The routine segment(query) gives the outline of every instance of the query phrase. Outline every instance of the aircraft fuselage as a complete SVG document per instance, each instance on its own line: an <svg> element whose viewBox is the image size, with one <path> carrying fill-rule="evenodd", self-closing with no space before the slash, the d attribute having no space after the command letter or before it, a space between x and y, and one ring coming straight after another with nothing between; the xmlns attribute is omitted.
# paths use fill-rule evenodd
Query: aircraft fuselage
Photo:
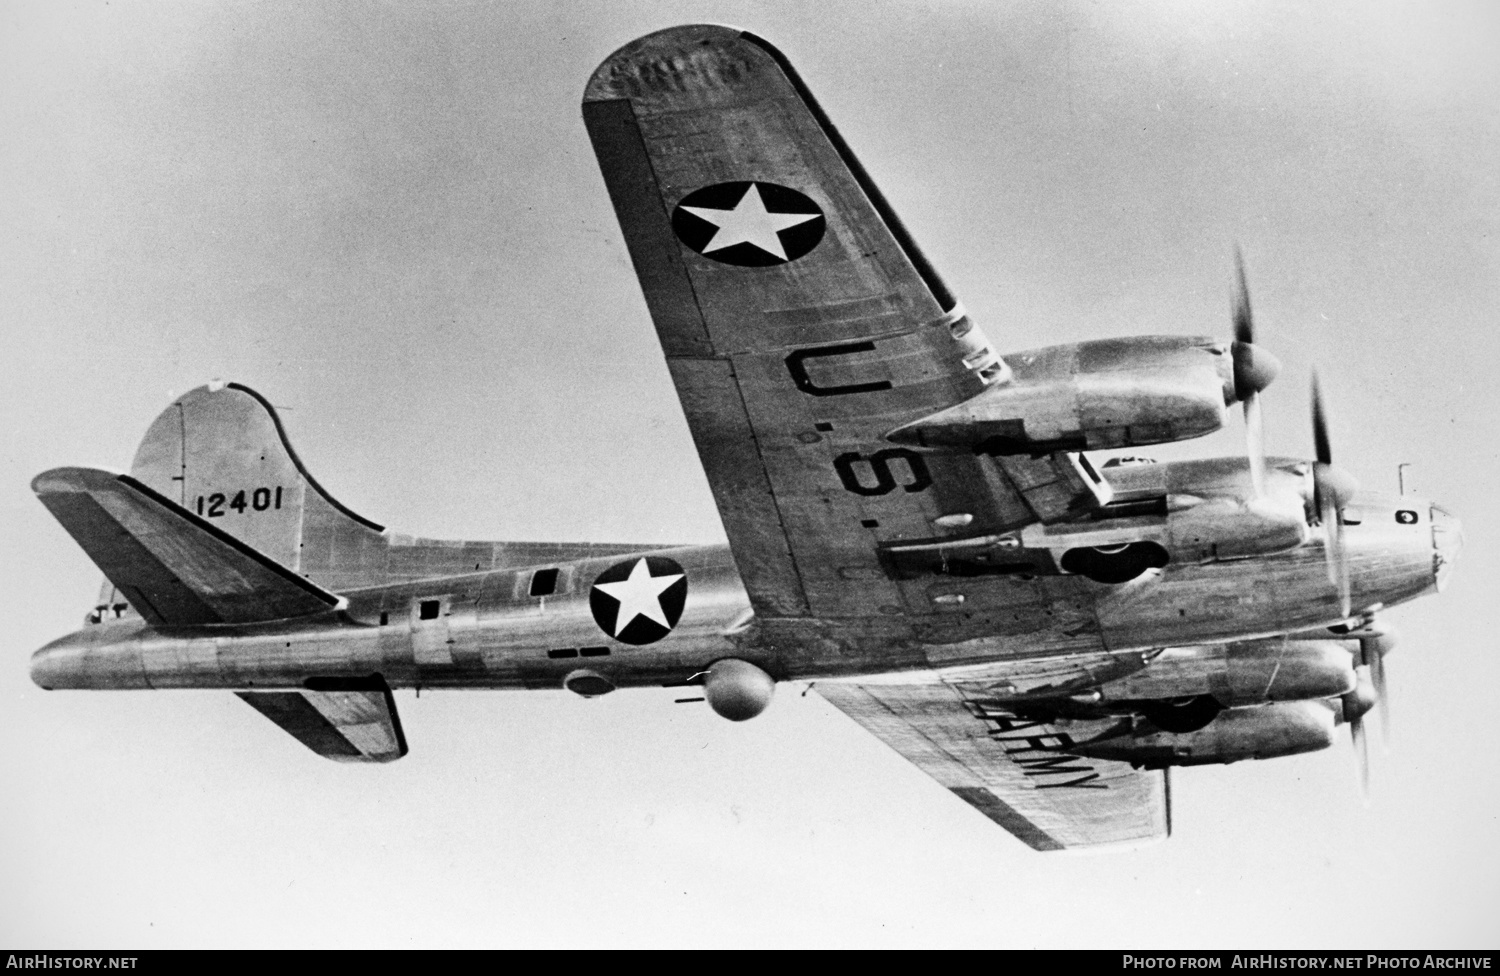
<svg viewBox="0 0 1500 976"><path fill-rule="evenodd" d="M1117 587L1065 573L928 576L902 584L910 606L924 611L871 619L758 621L726 545L673 548L560 563L551 594L531 596L535 567L479 572L346 592L346 606L315 617L246 626L153 627L134 615L93 624L44 647L32 659L32 678L44 688L299 688L378 675L393 687L555 689L580 672L599 676L612 687L686 685L716 661L731 656L753 662L781 681L966 666L1086 651L1129 651L1285 633L1334 624L1342 619L1319 538L1288 551L1253 557L1169 565ZM1440 509L1410 497L1361 492L1346 530L1355 608L1389 607L1429 591L1441 582L1458 539L1447 539L1449 517ZM591 607L591 590L600 574L647 555L675 560L688 579L681 619L660 639L635 645L614 638Z"/></svg>

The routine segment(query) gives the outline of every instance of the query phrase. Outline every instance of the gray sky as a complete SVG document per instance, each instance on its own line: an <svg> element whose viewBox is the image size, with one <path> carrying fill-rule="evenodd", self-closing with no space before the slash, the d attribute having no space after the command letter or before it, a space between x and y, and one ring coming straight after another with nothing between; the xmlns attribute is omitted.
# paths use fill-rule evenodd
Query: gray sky
<svg viewBox="0 0 1500 976"><path fill-rule="evenodd" d="M1493 947L1500 900L1500 738L1491 712L1500 671L1495 652L1496 314L1500 301L1500 6L1483 2L786 3L68 4L36 1L0 5L0 267L6 664L0 675L0 943L44 947L266 946L789 945ZM145 428L173 396L217 376L250 384L281 406L300 455L341 501L396 530L437 537L715 542L724 538L578 114L584 80L609 51L648 30L690 21L726 21L764 34L788 54L962 300L1003 351L1126 333L1227 333L1232 245L1245 248L1261 339L1287 366L1265 405L1271 452L1309 454L1305 384L1316 362L1330 400L1336 456L1369 486L1395 487L1395 464L1412 462L1415 488L1463 517L1468 547L1448 592L1395 612L1406 640L1390 663L1396 729L1363 805L1347 740L1316 756L1180 771L1174 778L1175 838L1134 854L1036 856L825 704L786 685L766 715L739 726L650 690L585 702L563 692L398 694L412 754L390 767L353 768L322 761L225 692L41 693L25 674L30 651L78 625L100 575L27 489L34 473L67 462L125 469ZM1239 425L1215 438L1152 452L1162 458L1241 451Z"/></svg>

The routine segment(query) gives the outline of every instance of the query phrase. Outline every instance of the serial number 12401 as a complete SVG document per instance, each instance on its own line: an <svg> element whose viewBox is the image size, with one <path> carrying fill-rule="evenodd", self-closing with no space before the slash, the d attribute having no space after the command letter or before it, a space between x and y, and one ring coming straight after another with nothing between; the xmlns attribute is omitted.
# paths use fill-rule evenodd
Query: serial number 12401
<svg viewBox="0 0 1500 976"><path fill-rule="evenodd" d="M240 490L231 497L225 493L213 493L206 496L200 495L196 497L196 511L198 515L213 518L227 515L226 509L241 513L251 510L258 512L282 508L283 488L279 486L274 488L259 487L252 490Z"/></svg>

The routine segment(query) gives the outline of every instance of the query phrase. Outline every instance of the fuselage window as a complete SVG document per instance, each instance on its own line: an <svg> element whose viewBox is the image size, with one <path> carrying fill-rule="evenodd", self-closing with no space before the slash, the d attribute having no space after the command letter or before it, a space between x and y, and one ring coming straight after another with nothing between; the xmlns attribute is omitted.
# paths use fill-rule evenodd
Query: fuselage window
<svg viewBox="0 0 1500 976"><path fill-rule="evenodd" d="M419 602L419 620L429 620L438 619L440 612L440 600L424 600Z"/></svg>
<svg viewBox="0 0 1500 976"><path fill-rule="evenodd" d="M529 594L533 597L541 597L553 594L556 588L559 572L557 568L537 570L533 575L530 584Z"/></svg>

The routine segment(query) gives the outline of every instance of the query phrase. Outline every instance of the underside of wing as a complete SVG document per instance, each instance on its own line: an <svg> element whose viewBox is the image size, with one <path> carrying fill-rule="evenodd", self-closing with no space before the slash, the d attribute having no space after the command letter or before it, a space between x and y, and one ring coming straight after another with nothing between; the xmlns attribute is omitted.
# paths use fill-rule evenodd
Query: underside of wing
<svg viewBox="0 0 1500 976"><path fill-rule="evenodd" d="M1054 851L1134 844L1165 839L1171 830L1167 772L1138 770L1126 763L1080 757L1064 751L1076 743L1113 734L1120 719L1042 722L1018 717L1007 704L940 682L929 684L872 684L821 683L815 688L819 694L955 794L1037 851Z"/></svg>
<svg viewBox="0 0 1500 976"><path fill-rule="evenodd" d="M88 468L60 468L40 474L32 483L41 501L150 624L169 626L247 623L303 616L330 610L338 604L338 598L191 513L131 477Z"/></svg>
<svg viewBox="0 0 1500 976"><path fill-rule="evenodd" d="M1052 458L997 460L965 451L925 453L887 441L886 432L971 397L1003 378L1006 367L964 313L786 59L765 40L731 28L693 25L650 34L615 53L596 71L584 95L584 117L667 360L751 600L761 618L910 616L934 613L924 584L902 579L885 550L888 545L1003 531L1054 514L1093 490Z"/></svg>
<svg viewBox="0 0 1500 976"><path fill-rule="evenodd" d="M235 692L238 696L317 754L340 762L391 762L407 754L408 749L392 694L383 680L373 678L366 681L345 682L341 687L318 690L263 692Z"/></svg>

